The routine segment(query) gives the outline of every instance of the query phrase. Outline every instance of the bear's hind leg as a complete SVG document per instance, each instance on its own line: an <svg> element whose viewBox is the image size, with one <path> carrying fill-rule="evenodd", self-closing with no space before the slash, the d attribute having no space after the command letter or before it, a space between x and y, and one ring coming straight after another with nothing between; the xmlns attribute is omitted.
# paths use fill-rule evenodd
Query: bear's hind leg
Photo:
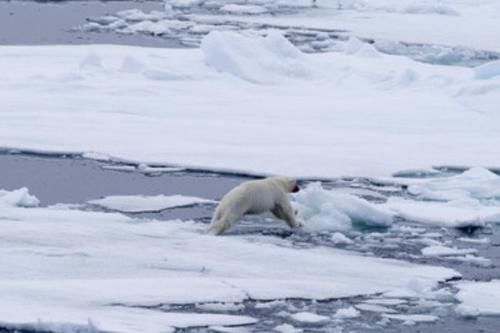
<svg viewBox="0 0 500 333"><path fill-rule="evenodd" d="M208 233L215 235L220 235L231 226L238 219L233 216L229 216L225 215L220 217L218 216L213 220L212 221L208 228Z"/></svg>

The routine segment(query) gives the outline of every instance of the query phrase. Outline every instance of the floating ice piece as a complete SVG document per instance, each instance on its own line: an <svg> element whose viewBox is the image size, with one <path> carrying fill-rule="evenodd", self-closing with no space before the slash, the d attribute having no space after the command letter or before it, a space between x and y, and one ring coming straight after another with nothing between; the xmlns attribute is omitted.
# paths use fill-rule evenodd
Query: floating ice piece
<svg viewBox="0 0 500 333"><path fill-rule="evenodd" d="M302 329L298 328L295 327L289 324L285 323L286 324L282 324L275 327L274 328L273 330L277 332L284 333L302 333L303 331Z"/></svg>
<svg viewBox="0 0 500 333"><path fill-rule="evenodd" d="M369 304L363 303L365 304L359 304L355 305L355 308L359 310L368 312L385 313L396 313L397 311L388 307L376 304Z"/></svg>
<svg viewBox="0 0 500 333"><path fill-rule="evenodd" d="M12 191L0 190L0 205L6 205L22 207L35 207L39 205L40 201L35 196L30 194L28 188L24 187Z"/></svg>
<svg viewBox="0 0 500 333"><path fill-rule="evenodd" d="M347 237L343 234L339 232L335 232L331 237L331 241L335 244L340 245L351 244L354 242L349 238Z"/></svg>
<svg viewBox="0 0 500 333"><path fill-rule="evenodd" d="M386 318L403 321L408 323L409 324L421 322L434 322L436 321L440 318L434 315L420 314L383 314L382 316Z"/></svg>
<svg viewBox="0 0 500 333"><path fill-rule="evenodd" d="M480 206L479 208L467 207L458 207L456 202L447 203L415 201L398 198L390 198L386 203L381 206L392 211L402 218L407 220L425 224L437 225L447 227L454 227L456 228L468 226L483 226L487 223L493 223L500 222L500 207L493 206L489 207Z"/></svg>
<svg viewBox="0 0 500 333"><path fill-rule="evenodd" d="M320 315L314 313L308 312L301 312L290 315L290 318L298 322L312 324L317 324L324 323L330 320L330 318L326 316Z"/></svg>
<svg viewBox="0 0 500 333"><path fill-rule="evenodd" d="M162 21L155 22L151 21L140 21L140 22L130 25L122 29L123 32L130 33L136 33L140 32L145 33L149 33L153 35L161 35L170 32L170 26L168 22Z"/></svg>
<svg viewBox="0 0 500 333"><path fill-rule="evenodd" d="M199 309L206 311L222 312L231 311L239 311L243 309L244 309L244 305L239 303L222 303L218 302L220 303L206 303L198 304L195 306Z"/></svg>
<svg viewBox="0 0 500 333"><path fill-rule="evenodd" d="M486 237L482 238L472 238L460 237L462 238L458 238L457 240L462 242L478 244L486 244L490 243L490 239Z"/></svg>
<svg viewBox="0 0 500 333"><path fill-rule="evenodd" d="M500 280L493 280L488 282L479 282L469 281L457 283L456 286L459 290L456 296L456 298L462 303L457 306L456 311L463 316L494 315L500 315Z"/></svg>
<svg viewBox="0 0 500 333"><path fill-rule="evenodd" d="M334 315L335 320L336 319L349 319L359 317L360 313L357 309L352 306L347 308L338 309Z"/></svg>
<svg viewBox="0 0 500 333"><path fill-rule="evenodd" d="M236 326L238 327L224 326L209 326L210 332L227 333L251 333L250 329L246 327Z"/></svg>
<svg viewBox="0 0 500 333"><path fill-rule="evenodd" d="M390 226L393 221L394 214L388 210L380 206L372 204L365 200L352 195L340 193L333 190L324 190L320 183L313 183L303 189L294 196L294 203L299 212L299 218L304 221L304 228L311 231L332 230L351 230L353 224L359 224L371 226Z"/></svg>
<svg viewBox="0 0 500 333"><path fill-rule="evenodd" d="M426 247L421 250L421 253L426 256L455 256L460 255L473 254L477 253L477 249L460 249L447 247L445 246L436 245L434 246L430 246Z"/></svg>
<svg viewBox="0 0 500 333"><path fill-rule="evenodd" d="M134 195L116 195L112 196L108 196L101 199L90 200L88 203L112 210L131 213L146 212L153 212L162 210L199 204L213 203L216 201L201 198L179 195L173 195L169 196L161 195L154 196Z"/></svg>
<svg viewBox="0 0 500 333"><path fill-rule="evenodd" d="M419 184L410 185L407 191L421 199L445 201L474 198L475 199L491 199L500 198L500 176L486 169L477 167L468 170L458 175L450 177L438 178L426 180Z"/></svg>
<svg viewBox="0 0 500 333"><path fill-rule="evenodd" d="M201 45L201 49L204 55L206 64L221 72L228 73L245 80L252 82L258 82L267 83L276 81L284 78L288 79L293 78L307 78L313 75L312 66L304 55L281 34L276 31L270 31L266 37L258 37L250 38L234 32L227 32L213 31L203 38Z"/></svg>

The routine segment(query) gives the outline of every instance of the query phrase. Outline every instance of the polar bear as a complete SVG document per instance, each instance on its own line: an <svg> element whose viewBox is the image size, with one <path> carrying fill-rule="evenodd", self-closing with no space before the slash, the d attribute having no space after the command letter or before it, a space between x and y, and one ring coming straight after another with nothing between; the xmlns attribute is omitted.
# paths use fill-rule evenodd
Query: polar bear
<svg viewBox="0 0 500 333"><path fill-rule="evenodd" d="M292 228L296 228L302 225L296 221L295 213L288 199L287 193L298 192L299 188L295 180L288 177L276 176L263 179L244 182L233 189L224 196L217 207L210 225L209 224L208 232L215 235L221 234L245 214L258 214L271 211L275 217L284 221Z"/></svg>

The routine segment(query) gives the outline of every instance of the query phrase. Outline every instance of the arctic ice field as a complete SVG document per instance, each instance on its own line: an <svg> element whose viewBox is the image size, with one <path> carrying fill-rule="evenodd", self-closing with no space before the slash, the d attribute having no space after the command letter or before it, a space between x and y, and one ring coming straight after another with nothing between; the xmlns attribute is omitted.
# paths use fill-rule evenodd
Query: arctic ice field
<svg viewBox="0 0 500 333"><path fill-rule="evenodd" d="M364 0L173 0L142 2L126 1L0 2L0 248L0 332L112 332L116 333L211 332L497 332L500 321L500 80L500 2L492 0ZM304 227L293 231L270 215L247 216L222 237L205 233L218 200L230 189L243 181L276 174L297 177L301 191L289 197Z"/></svg>

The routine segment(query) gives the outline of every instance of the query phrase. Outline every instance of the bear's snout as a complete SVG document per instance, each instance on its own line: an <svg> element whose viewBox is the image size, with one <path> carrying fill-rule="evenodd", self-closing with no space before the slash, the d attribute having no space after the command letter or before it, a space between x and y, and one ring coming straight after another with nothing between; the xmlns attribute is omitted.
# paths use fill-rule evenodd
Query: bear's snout
<svg viewBox="0 0 500 333"><path fill-rule="evenodd" d="M295 185L293 189L292 188L292 193L294 193L299 192L300 188L299 189L298 185Z"/></svg>

